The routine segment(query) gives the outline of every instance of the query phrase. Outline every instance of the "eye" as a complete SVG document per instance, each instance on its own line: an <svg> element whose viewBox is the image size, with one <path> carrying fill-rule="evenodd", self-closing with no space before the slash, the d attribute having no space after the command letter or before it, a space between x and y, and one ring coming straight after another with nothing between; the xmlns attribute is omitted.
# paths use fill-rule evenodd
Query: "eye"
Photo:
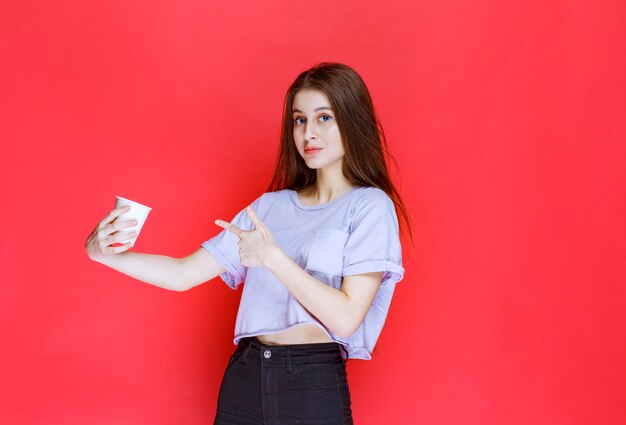
<svg viewBox="0 0 626 425"><path fill-rule="evenodd" d="M333 118L332 117L328 115L324 114L320 116L320 120L323 122L326 122Z"/></svg>
<svg viewBox="0 0 626 425"><path fill-rule="evenodd" d="M302 117L298 117L294 119L295 124L299 125L304 124L304 119Z"/></svg>

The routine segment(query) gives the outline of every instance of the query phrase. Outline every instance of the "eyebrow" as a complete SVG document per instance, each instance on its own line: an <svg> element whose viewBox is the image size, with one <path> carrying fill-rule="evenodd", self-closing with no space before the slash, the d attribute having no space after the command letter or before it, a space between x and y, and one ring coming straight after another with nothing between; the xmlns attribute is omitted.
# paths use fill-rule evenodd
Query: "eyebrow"
<svg viewBox="0 0 626 425"><path fill-rule="evenodd" d="M316 112L322 110L331 110L332 112L332 108L328 107L319 107L315 109L314 108L314 112ZM292 113L301 113L303 112L298 109L293 109Z"/></svg>

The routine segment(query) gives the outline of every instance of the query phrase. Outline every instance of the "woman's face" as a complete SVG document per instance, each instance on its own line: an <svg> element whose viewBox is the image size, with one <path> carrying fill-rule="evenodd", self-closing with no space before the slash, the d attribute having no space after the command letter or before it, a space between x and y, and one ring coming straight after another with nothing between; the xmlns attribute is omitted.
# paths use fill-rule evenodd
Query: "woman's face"
<svg viewBox="0 0 626 425"><path fill-rule="evenodd" d="M323 92L312 89L300 90L295 96L292 104L293 116L293 136L297 149L309 168L314 169L322 169L338 167L341 169L343 158L345 154L339 128L336 121L334 112L327 97Z"/></svg>

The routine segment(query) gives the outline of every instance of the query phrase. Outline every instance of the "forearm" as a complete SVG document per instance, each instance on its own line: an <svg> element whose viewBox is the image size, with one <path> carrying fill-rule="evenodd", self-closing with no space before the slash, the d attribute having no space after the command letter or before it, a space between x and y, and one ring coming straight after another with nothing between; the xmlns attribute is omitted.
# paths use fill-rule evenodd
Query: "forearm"
<svg viewBox="0 0 626 425"><path fill-rule="evenodd" d="M120 254L109 255L97 260L94 260L120 272L146 283L166 289L177 291L183 291L189 288L184 279L184 273L182 273L182 266L179 259L167 256L160 255L139 253L128 251Z"/></svg>
<svg viewBox="0 0 626 425"><path fill-rule="evenodd" d="M350 302L348 295L342 291L335 289L312 277L280 249L276 249L266 259L264 266L273 273L275 277L283 283L301 304L328 328L341 337L348 338L360 324L361 319L357 310Z"/></svg>

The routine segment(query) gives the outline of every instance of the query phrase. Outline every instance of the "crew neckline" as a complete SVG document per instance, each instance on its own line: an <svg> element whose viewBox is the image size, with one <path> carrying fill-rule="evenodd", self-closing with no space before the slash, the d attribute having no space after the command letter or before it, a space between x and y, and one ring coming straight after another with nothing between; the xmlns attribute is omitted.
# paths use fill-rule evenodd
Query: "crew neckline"
<svg viewBox="0 0 626 425"><path fill-rule="evenodd" d="M355 186L345 193L334 199L326 203L319 204L313 205L306 205L301 202L298 196L297 191L292 189L288 189L288 192L293 203L299 208L305 210L315 210L324 209L329 207L335 204L344 199L361 187Z"/></svg>

